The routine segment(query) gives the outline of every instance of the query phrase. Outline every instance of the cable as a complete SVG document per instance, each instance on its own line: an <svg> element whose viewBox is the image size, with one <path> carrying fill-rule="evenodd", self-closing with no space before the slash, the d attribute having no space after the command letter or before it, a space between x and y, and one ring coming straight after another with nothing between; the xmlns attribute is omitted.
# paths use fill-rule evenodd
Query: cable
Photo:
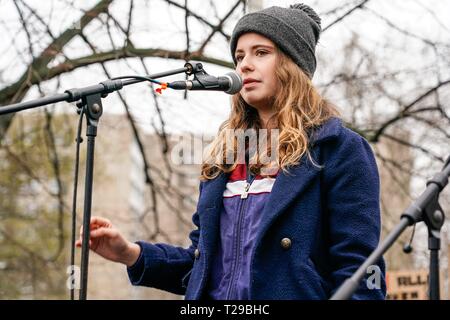
<svg viewBox="0 0 450 320"><path fill-rule="evenodd" d="M414 224L413 229L410 240L408 244L404 245L403 249L404 253L408 254L412 252L413 249L412 244L411 246L414 236L415 232L416 224Z"/></svg>
<svg viewBox="0 0 450 320"><path fill-rule="evenodd" d="M70 271L74 272L75 262L75 245L76 223L76 209L77 189L78 181L79 161L80 145L83 141L81 135L82 127L82 123L84 115L84 106L79 109L80 115L77 132L76 140L77 144L76 149L75 165L74 180L73 202L72 207L73 207L72 212L72 228L71 251L71 267L74 268ZM71 300L74 300L74 285L72 284L70 288L71 293L70 294Z"/></svg>
<svg viewBox="0 0 450 320"><path fill-rule="evenodd" d="M111 80L130 79L136 79L150 81L148 82L159 84L160 86L160 87L155 89L156 92L160 94L162 94L162 90L166 90L169 87L170 83L165 82L161 82L157 80L155 80L149 77L141 76L119 76L121 77L116 77L111 79Z"/></svg>
<svg viewBox="0 0 450 320"><path fill-rule="evenodd" d="M116 77L111 79L111 80L128 79L137 79L144 80L161 85L162 85L166 82L163 82L153 79L149 77L141 76L119 76L121 77Z"/></svg>

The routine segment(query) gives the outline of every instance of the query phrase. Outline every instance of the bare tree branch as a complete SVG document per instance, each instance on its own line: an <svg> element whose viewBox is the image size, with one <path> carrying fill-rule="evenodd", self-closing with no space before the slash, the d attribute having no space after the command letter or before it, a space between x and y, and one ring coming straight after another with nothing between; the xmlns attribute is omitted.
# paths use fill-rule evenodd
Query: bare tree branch
<svg viewBox="0 0 450 320"><path fill-rule="evenodd" d="M22 100L30 87L38 82L38 79L49 79L45 72L50 71L46 66L61 52L62 48L78 34L78 30L74 29L68 29L57 38L38 56L33 59L32 63L28 67L26 72L13 84L5 88L0 91L0 103L3 105L13 103ZM80 19L78 24L82 29L94 19L98 15L106 10L113 0L101 0L98 4L84 14ZM0 117L0 138L2 138L6 132L14 116L13 114ZM37 70L37 74L33 76L31 70Z"/></svg>
<svg viewBox="0 0 450 320"><path fill-rule="evenodd" d="M204 50L204 49L214 35L220 30L221 30L224 23L236 9L242 2L243 4L243 0L238 0L235 4L228 12L220 21L218 25L214 27L212 31L209 35L204 41L203 43L197 51L198 53L202 54Z"/></svg>
<svg viewBox="0 0 450 320"><path fill-rule="evenodd" d="M408 115L408 110L410 109L433 93L440 88L445 86L449 84L450 80L439 83L435 86L419 96L410 103L403 108L397 115L386 121L382 124L370 139L371 141L376 142L379 138L384 132L387 128L400 120L406 118Z"/></svg>
<svg viewBox="0 0 450 320"><path fill-rule="evenodd" d="M333 26L344 19L350 15L355 11L364 7L370 0L364 0L349 10L344 14L338 18L336 19L324 28L322 29L322 33L326 31Z"/></svg>
<svg viewBox="0 0 450 320"><path fill-rule="evenodd" d="M428 150L427 149L417 145L415 145L409 142L404 140L397 137L395 137L389 134L383 133L383 137L385 137L402 145L410 147L413 149L416 149L429 156L443 163L444 161L445 160L441 157Z"/></svg>
<svg viewBox="0 0 450 320"><path fill-rule="evenodd" d="M64 247L64 203L63 185L60 172L60 163L56 146L55 142L55 138L52 127L52 115L46 108L45 112L46 118L46 124L45 128L47 133L48 157L52 165L54 176L56 181L57 189L58 211L57 226L56 230L58 241L58 246L51 260L55 261L60 255Z"/></svg>
<svg viewBox="0 0 450 320"><path fill-rule="evenodd" d="M445 47L450 47L450 44L440 43L434 42L425 38L419 36L414 34L407 30L405 30L399 27L392 22L388 19L375 11L369 8L366 8L366 10L375 16L379 19L383 21L390 27L407 36L421 41L427 45L428 45L434 48L438 45L447 46Z"/></svg>
<svg viewBox="0 0 450 320"><path fill-rule="evenodd" d="M191 11L187 8L171 0L164 0L170 5L172 5L179 8L187 11L190 16L194 17L200 21L201 22L207 25L211 28L214 29L215 27L214 25L198 15ZM224 33L223 30L218 30L218 32L222 34L225 38L228 42L230 38L230 36Z"/></svg>

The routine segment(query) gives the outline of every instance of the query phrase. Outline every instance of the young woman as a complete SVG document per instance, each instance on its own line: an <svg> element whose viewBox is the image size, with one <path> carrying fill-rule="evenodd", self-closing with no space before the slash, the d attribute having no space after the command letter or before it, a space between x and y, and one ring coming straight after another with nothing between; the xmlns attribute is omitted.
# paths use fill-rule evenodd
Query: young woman
<svg viewBox="0 0 450 320"><path fill-rule="evenodd" d="M343 126L336 108L318 94L311 81L316 68L315 47L320 35L320 19L311 7L301 4L285 8L273 7L245 15L237 24L231 37L231 49L237 72L242 76L244 85L241 91L233 97L231 116L223 124L202 166L202 176L197 210L192 219L197 228L189 234L192 244L187 249L166 244L130 243L104 218L93 218L91 224L91 249L108 259L126 264L132 284L149 286L184 295L186 299L328 299L347 278L351 276L377 246L380 234L379 179L376 163L370 147L365 139ZM268 145L262 153L253 152L247 143L246 159L243 163L235 138L229 143L229 132L249 129L266 129L269 133L267 139L277 132L277 146L273 149ZM377 282L369 284L364 280L352 298L357 299L385 299L384 262L379 261ZM276 161L264 162L262 155L270 155ZM228 161L231 154L234 162Z"/></svg>

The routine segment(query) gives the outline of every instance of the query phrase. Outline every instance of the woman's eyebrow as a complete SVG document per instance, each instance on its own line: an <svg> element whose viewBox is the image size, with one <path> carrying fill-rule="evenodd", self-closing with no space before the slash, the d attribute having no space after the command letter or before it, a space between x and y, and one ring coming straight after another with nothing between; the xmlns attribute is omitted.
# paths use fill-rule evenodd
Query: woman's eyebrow
<svg viewBox="0 0 450 320"><path fill-rule="evenodd" d="M257 44L259 45L255 45L250 48L253 50L260 47L271 49L274 49L274 47L269 45L265 45ZM242 49L237 49L235 53L244 52Z"/></svg>

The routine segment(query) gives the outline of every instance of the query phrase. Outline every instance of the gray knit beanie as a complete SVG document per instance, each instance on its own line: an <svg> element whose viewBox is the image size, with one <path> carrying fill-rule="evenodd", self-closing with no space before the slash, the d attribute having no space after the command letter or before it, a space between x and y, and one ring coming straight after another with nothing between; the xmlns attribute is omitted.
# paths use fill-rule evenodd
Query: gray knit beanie
<svg viewBox="0 0 450 320"><path fill-rule="evenodd" d="M235 51L239 37L244 33L253 32L260 34L270 39L302 69L311 78L313 77L316 67L315 48L320 36L321 28L321 19L312 8L304 4L295 4L287 8L283 8L275 6L271 7L244 15L238 22L233 31L230 42L230 47L233 60L236 66Z"/></svg>

